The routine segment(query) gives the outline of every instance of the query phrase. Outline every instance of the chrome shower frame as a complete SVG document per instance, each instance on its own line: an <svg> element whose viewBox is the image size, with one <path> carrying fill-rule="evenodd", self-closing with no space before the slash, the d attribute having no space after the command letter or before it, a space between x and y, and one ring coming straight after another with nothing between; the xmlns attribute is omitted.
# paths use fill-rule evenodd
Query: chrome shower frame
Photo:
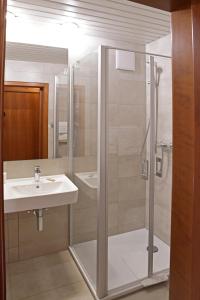
<svg viewBox="0 0 200 300"><path fill-rule="evenodd" d="M96 300L102 299L105 300L115 299L120 297L142 289L147 286L150 286L162 282L167 281L169 270L163 270L162 272L154 273L153 268L154 238L154 192L155 170L155 156L156 146L155 142L156 138L155 109L155 85L154 62L154 57L157 56L170 59L172 57L137 51L133 49L128 49L105 46L99 46L98 53L98 149L98 165L97 169L98 177L98 184L97 201L98 205L97 218L97 283L95 288L91 279L88 275L86 270L79 259L73 247L72 239L70 239L70 245L69 250L92 293ZM150 205L149 214L149 226L148 277L120 287L108 291L108 216L107 183L107 130L108 118L106 106L106 82L107 76L106 72L107 56L107 50L120 50L133 52L139 54L150 56L151 76L151 91L150 95L151 99L150 112L151 125L150 126L150 156L149 195L149 201ZM70 132L69 135L70 139L69 143L73 143L73 124L71 123L69 127ZM73 107L73 93L71 90L70 97L71 97L70 102ZM71 146L70 159L73 159L73 146ZM73 173L71 161L70 166L69 175ZM73 122L72 112L70 108L71 114L71 118L70 122ZM72 82L73 84L73 74L71 74ZM70 213L70 220L72 217L72 213ZM70 227L74 225L70 222ZM71 72L73 73L73 68L71 68Z"/></svg>

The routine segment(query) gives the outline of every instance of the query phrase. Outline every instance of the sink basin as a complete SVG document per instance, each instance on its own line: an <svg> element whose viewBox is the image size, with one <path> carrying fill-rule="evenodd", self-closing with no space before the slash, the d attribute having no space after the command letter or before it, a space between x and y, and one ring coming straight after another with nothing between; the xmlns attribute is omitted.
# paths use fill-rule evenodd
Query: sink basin
<svg viewBox="0 0 200 300"><path fill-rule="evenodd" d="M52 207L70 204L76 203L78 199L78 189L66 176L62 174L63 175L43 176L42 175L39 186L37 188L33 178L29 178L11 179L7 180L4 186L4 204L5 212L7 213L38 209Z"/></svg>

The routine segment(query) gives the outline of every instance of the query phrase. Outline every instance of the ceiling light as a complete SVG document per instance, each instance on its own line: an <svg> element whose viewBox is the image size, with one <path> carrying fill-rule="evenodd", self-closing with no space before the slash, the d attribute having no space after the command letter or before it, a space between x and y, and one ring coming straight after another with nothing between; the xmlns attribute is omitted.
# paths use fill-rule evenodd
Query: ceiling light
<svg viewBox="0 0 200 300"><path fill-rule="evenodd" d="M65 22L63 23L59 23L59 25L63 26L65 29L70 30L75 30L79 29L79 25L77 23L73 22Z"/></svg>

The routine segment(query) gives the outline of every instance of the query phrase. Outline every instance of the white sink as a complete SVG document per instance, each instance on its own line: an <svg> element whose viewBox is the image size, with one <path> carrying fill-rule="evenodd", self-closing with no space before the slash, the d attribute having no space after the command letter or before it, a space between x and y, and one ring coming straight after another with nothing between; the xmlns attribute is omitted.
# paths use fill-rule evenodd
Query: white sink
<svg viewBox="0 0 200 300"><path fill-rule="evenodd" d="M76 203L78 199L78 188L64 175L54 175L52 176L42 176L40 181L39 188L37 188L33 178L28 178L12 179L6 180L6 183L4 185L4 207L5 213L9 213L29 210L45 208L58 206Z"/></svg>

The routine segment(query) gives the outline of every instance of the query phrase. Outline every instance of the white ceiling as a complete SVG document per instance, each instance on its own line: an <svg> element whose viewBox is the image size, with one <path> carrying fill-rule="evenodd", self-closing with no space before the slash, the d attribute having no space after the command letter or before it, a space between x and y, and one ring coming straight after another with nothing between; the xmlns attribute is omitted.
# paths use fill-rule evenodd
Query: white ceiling
<svg viewBox="0 0 200 300"><path fill-rule="evenodd" d="M57 23L59 24L71 21L77 23L85 33L92 36L121 41L132 42L140 44L146 44L170 33L170 13L131 2L127 0L8 0L8 11L13 13L18 16L28 16L31 21L37 22Z"/></svg>

